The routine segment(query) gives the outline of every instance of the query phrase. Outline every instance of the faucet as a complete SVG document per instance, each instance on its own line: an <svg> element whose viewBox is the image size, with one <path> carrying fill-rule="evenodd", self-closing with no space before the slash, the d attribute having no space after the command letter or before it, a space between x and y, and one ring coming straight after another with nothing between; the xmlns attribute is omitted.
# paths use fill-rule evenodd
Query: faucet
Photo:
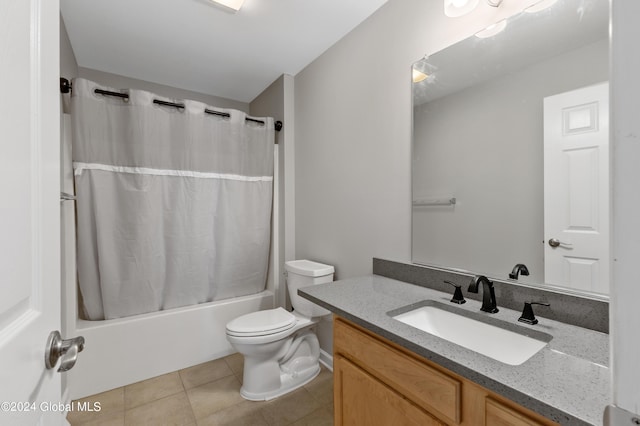
<svg viewBox="0 0 640 426"><path fill-rule="evenodd" d="M468 288L468 292L475 293L477 294L479 290L478 286L481 282L483 286L483 298L481 310L482 311L490 313L496 313L499 311L497 307L493 282L489 280L486 276L480 275L478 276L474 276L471 281Z"/></svg>
<svg viewBox="0 0 640 426"><path fill-rule="evenodd" d="M529 271L525 264L516 264L513 269L511 273L509 274L509 278L517 280L520 273L521 275L527 276L529 275Z"/></svg>

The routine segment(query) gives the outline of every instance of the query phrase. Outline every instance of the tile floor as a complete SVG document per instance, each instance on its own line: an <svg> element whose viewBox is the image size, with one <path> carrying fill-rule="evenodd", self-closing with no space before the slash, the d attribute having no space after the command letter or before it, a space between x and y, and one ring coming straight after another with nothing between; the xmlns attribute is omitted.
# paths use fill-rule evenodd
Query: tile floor
<svg viewBox="0 0 640 426"><path fill-rule="evenodd" d="M329 426L333 424L333 384L332 373L323 366L321 373L310 383L291 393L268 402L252 402L244 400L239 393L242 381L243 359L239 353L233 355L85 398L79 401L92 403L99 401L102 409L98 412L72 412L66 417L72 426L98 425L105 426L179 425L192 426L226 425L249 426Z"/></svg>

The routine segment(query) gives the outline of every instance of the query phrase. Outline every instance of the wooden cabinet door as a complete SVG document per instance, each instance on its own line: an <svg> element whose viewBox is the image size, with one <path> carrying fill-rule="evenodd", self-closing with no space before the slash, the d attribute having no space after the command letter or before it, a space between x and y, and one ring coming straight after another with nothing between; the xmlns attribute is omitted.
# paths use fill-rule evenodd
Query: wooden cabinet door
<svg viewBox="0 0 640 426"><path fill-rule="evenodd" d="M363 370L342 356L337 355L334 360L334 413L335 426L373 426L377 425L392 426L441 426L445 425Z"/></svg>
<svg viewBox="0 0 640 426"><path fill-rule="evenodd" d="M521 412L490 398L486 398L485 405L485 426L542 426L553 423L550 422L541 423Z"/></svg>

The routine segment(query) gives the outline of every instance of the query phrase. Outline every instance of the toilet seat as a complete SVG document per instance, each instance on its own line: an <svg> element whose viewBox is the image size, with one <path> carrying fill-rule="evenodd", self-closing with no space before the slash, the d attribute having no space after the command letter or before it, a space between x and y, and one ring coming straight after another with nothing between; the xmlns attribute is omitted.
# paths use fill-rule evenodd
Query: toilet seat
<svg viewBox="0 0 640 426"><path fill-rule="evenodd" d="M240 316L227 324L226 331L228 335L240 337L253 337L269 335L279 333L293 328L296 324L296 318L293 314L280 307L273 309L259 311Z"/></svg>

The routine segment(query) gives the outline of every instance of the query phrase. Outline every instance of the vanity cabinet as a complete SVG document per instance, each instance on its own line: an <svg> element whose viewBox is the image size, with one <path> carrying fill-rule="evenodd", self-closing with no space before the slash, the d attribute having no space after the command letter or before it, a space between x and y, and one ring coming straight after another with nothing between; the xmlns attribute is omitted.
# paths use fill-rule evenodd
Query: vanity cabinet
<svg viewBox="0 0 640 426"><path fill-rule="evenodd" d="M370 425L412 425L517 426L558 425L553 422L433 363L385 339L342 318L335 316L334 321L334 422L335 426Z"/></svg>

